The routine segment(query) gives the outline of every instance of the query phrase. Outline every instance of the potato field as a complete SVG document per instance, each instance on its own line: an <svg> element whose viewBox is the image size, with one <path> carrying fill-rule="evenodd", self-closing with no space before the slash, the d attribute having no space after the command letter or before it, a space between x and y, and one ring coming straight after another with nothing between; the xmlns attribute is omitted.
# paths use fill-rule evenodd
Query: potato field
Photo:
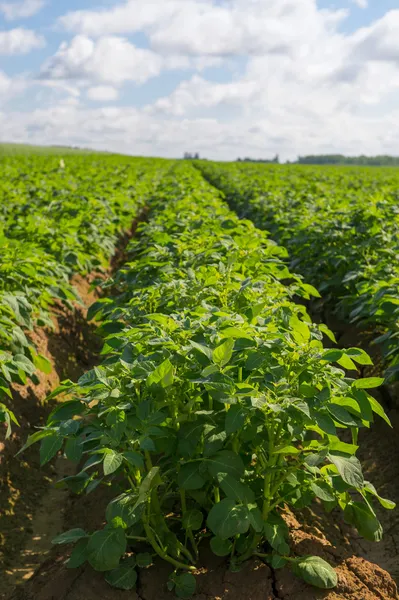
<svg viewBox="0 0 399 600"><path fill-rule="evenodd" d="M399 499L399 174L395 169L290 166L135 158L108 154L14 151L0 157L0 598L7 600L166 600L176 598L204 600L396 600L399 565L399 517L394 503Z"/></svg>

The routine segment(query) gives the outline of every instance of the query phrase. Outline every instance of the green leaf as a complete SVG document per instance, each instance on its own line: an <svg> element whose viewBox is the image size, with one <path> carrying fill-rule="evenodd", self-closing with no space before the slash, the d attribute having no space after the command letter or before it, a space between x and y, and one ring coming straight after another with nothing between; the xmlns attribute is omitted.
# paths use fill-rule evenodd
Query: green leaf
<svg viewBox="0 0 399 600"><path fill-rule="evenodd" d="M164 388L170 387L173 383L174 379L174 373L173 366L168 358L152 372L149 376L147 380L147 386L150 387L154 385Z"/></svg>
<svg viewBox="0 0 399 600"><path fill-rule="evenodd" d="M245 422L246 418L247 410L238 403L230 406L225 419L225 430L228 436L238 431L242 428Z"/></svg>
<svg viewBox="0 0 399 600"><path fill-rule="evenodd" d="M378 499L378 500L383 507L389 510L391 510L395 508L396 507L396 503L390 500L384 498L379 495L373 484L369 482L365 482L364 485L363 491L369 492L371 494Z"/></svg>
<svg viewBox="0 0 399 600"><path fill-rule="evenodd" d="M44 356L40 354L37 354L34 358L34 365L35 365L37 369L46 374L50 374L52 371L52 365L49 359L48 359Z"/></svg>
<svg viewBox="0 0 399 600"><path fill-rule="evenodd" d="M207 460L209 473L216 479L219 473L226 473L239 480L244 474L245 468L240 456L233 452L228 450L223 450Z"/></svg>
<svg viewBox="0 0 399 600"><path fill-rule="evenodd" d="M100 531L96 531L90 538L87 550L88 556L87 560L96 571L107 571L118 568L120 560L126 550L126 537L123 528L107 528Z"/></svg>
<svg viewBox="0 0 399 600"><path fill-rule="evenodd" d="M48 462L54 457L61 448L64 442L64 438L58 435L54 434L44 438L41 443L40 450L40 462L41 466L45 465Z"/></svg>
<svg viewBox="0 0 399 600"><path fill-rule="evenodd" d="M213 350L212 356L213 362L221 368L228 364L231 358L233 353L234 343L234 339L229 338Z"/></svg>
<svg viewBox="0 0 399 600"><path fill-rule="evenodd" d="M233 546L232 542L229 540L224 540L216 536L211 538L210 545L211 549L216 556L222 557L226 556L230 554Z"/></svg>
<svg viewBox="0 0 399 600"><path fill-rule="evenodd" d="M326 351L322 355L321 359L330 362L335 362L341 359L343 355L343 351L338 349L330 349Z"/></svg>
<svg viewBox="0 0 399 600"><path fill-rule="evenodd" d="M127 462L136 467L140 469L144 469L144 460L142 456L139 452L133 451L127 451L123 453L123 457Z"/></svg>
<svg viewBox="0 0 399 600"><path fill-rule="evenodd" d="M344 513L345 520L356 528L361 536L370 541L377 542L381 541L383 536L383 528L375 515L366 504L358 502L349 502L345 508Z"/></svg>
<svg viewBox="0 0 399 600"><path fill-rule="evenodd" d="M268 521L264 523L264 530L265 536L270 545L280 554L285 555L289 554L289 547L287 543L288 533L288 529L286 524L281 518L277 518L273 515L269 515Z"/></svg>
<svg viewBox="0 0 399 600"><path fill-rule="evenodd" d="M368 378L364 378L356 380L353 384L354 387L358 389L369 389L378 387L384 383L384 378L374 377L370 377Z"/></svg>
<svg viewBox="0 0 399 600"><path fill-rule="evenodd" d="M328 458L336 467L343 480L349 485L357 489L363 488L364 483L364 479L360 462L355 456L345 457L329 453Z"/></svg>
<svg viewBox="0 0 399 600"><path fill-rule="evenodd" d="M83 452L83 447L81 438L71 438L66 441L65 447L65 453L68 460L75 462L79 462L82 456Z"/></svg>
<svg viewBox="0 0 399 600"><path fill-rule="evenodd" d="M35 443L47 437L54 436L54 430L50 430L46 429L48 430L40 430L29 436L26 442L16 455L17 456Z"/></svg>
<svg viewBox="0 0 399 600"><path fill-rule="evenodd" d="M136 584L137 580L137 572L134 567L121 565L121 566L106 573L105 578L108 584L115 588L125 590L130 590L134 588Z"/></svg>
<svg viewBox="0 0 399 600"><path fill-rule="evenodd" d="M202 525L203 521L203 516L202 512L196 509L192 509L185 512L183 516L182 523L184 529L189 530L196 531L200 529Z"/></svg>
<svg viewBox="0 0 399 600"><path fill-rule="evenodd" d="M359 425L359 421L356 421L350 413L342 406L338 404L334 403L330 403L326 406L329 412L336 421L350 427L356 427Z"/></svg>
<svg viewBox="0 0 399 600"><path fill-rule="evenodd" d="M353 362L351 358L344 353L342 357L336 362L345 369L350 370L357 370L356 364Z"/></svg>
<svg viewBox="0 0 399 600"><path fill-rule="evenodd" d="M236 505L235 501L230 498L227 498L214 505L208 515L207 524L215 536L225 540L236 535L245 533L248 531L250 524L248 510L244 505Z"/></svg>
<svg viewBox="0 0 399 600"><path fill-rule="evenodd" d="M290 318L289 324L293 331L291 333L295 341L299 344L306 344L310 339L311 334L308 325L295 316Z"/></svg>
<svg viewBox="0 0 399 600"><path fill-rule="evenodd" d="M226 473L218 473L217 478L220 486L226 496L235 500L241 504L249 504L255 502L255 496L253 492L250 487L240 482L230 475Z"/></svg>
<svg viewBox="0 0 399 600"><path fill-rule="evenodd" d="M392 426L391 422L380 403L373 397L371 395L367 395L367 397L370 403L372 409L374 413L381 417L391 428Z"/></svg>
<svg viewBox="0 0 399 600"><path fill-rule="evenodd" d="M325 481L319 479L319 480L315 481L311 483L311 488L314 493L316 497L324 501L330 502L335 501L335 496L330 486Z"/></svg>
<svg viewBox="0 0 399 600"><path fill-rule="evenodd" d="M105 454L104 459L103 465L104 475L106 476L111 474L117 470L121 465L123 461L123 455L113 451L110 452Z"/></svg>
<svg viewBox="0 0 399 600"><path fill-rule="evenodd" d="M351 359L359 364L364 365L373 365L373 363L369 355L363 350L359 348L350 348L345 350L346 353Z"/></svg>
<svg viewBox="0 0 399 600"><path fill-rule="evenodd" d="M201 462L196 461L196 462L187 463L182 465L179 471L178 478L178 484L180 488L187 490L194 490L201 489L205 483L205 479L200 474L199 470Z"/></svg>
<svg viewBox="0 0 399 600"><path fill-rule="evenodd" d="M143 505L136 506L137 495L133 494L123 493L112 500L108 505L106 509L106 519L109 524L116 518L121 518L123 522L128 528L140 521L143 510Z"/></svg>
<svg viewBox="0 0 399 600"><path fill-rule="evenodd" d="M191 340L189 341L190 345L196 350L205 356L210 360L208 361L212 361L212 358L213 354L211 349L204 345Z"/></svg>
<svg viewBox="0 0 399 600"><path fill-rule="evenodd" d="M152 557L150 553L140 553L136 555L136 560L138 567L143 568L149 567L153 562Z"/></svg>
<svg viewBox="0 0 399 600"><path fill-rule="evenodd" d="M338 580L335 570L325 561L319 557L315 556L309 556L305 557L302 557L291 564L294 574L302 579L307 583L321 589L331 589L337 586Z"/></svg>
<svg viewBox="0 0 399 600"><path fill-rule="evenodd" d="M196 580L194 576L190 573L184 573L174 579L175 585L175 589L176 595L180 598L184 599L188 599L195 594L196 586Z"/></svg>
<svg viewBox="0 0 399 600"><path fill-rule="evenodd" d="M67 568L77 568L84 564L87 559L87 549L89 538L81 539L77 542L73 549L70 557L66 563Z"/></svg>
<svg viewBox="0 0 399 600"><path fill-rule="evenodd" d="M74 543L83 538L87 538L88 536L84 530L80 528L75 528L61 534L57 536L52 540L52 544L59 544L57 545L65 544Z"/></svg>

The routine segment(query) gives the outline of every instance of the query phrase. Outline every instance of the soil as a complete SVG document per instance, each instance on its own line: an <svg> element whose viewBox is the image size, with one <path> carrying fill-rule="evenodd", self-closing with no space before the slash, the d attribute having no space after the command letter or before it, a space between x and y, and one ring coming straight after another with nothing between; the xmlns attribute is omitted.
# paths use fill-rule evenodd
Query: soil
<svg viewBox="0 0 399 600"><path fill-rule="evenodd" d="M286 568L275 572L259 559L248 561L239 573L230 573L225 559L215 557L208 549L204 549L201 556L201 566L196 573L197 591L193 600L395 600L399 598L395 583L386 571L362 558L354 556L350 541L341 532L334 520L322 519L315 513L309 512L300 516L301 522L290 512L285 517L290 526L292 552L298 555L315 554L325 559L336 568L339 580L337 588L332 591L322 591L311 587L298 579ZM64 565L69 553L62 549L54 549L49 559L44 562L35 575L24 587L17 588L7 600L117 600L173 600L177 596L167 590L166 583L173 568L162 561L156 561L152 567L140 571L137 589L133 591L122 591L111 588L105 581L102 574L94 572L89 566L69 571ZM71 501L67 515L68 527L84 527L92 529L101 525L106 504L112 496L109 490L104 490L101 498L95 495Z"/></svg>

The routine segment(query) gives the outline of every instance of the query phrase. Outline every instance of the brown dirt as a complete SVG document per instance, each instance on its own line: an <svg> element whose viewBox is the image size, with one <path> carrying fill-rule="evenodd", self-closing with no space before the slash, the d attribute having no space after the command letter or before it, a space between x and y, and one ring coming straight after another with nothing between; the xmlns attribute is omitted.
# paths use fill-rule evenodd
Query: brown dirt
<svg viewBox="0 0 399 600"><path fill-rule="evenodd" d="M230 573L225 559L218 558L205 548L201 558L201 567L196 574L198 590L193 600L394 600L398 600L397 588L391 577L384 570L360 557L353 556L353 551L348 541L334 522L325 519L319 523L317 515L309 513L301 525L293 514L286 515L291 531L291 548L295 555L316 554L328 560L336 569L339 580L337 588L332 591L317 590L300 581L286 568L275 572L259 559L248 561L239 573ZM52 554L25 586L17 588L7 600L116 600L173 600L175 595L167 590L166 583L171 572L170 566L158 560L153 567L140 571L137 591L126 592L113 589L105 582L102 574L94 572L89 566L70 571L63 565L69 554L62 548L53 550ZM101 525L105 506L111 496L109 490L104 490L101 500L95 495L71 501L68 513L68 527L84 526L89 530Z"/></svg>

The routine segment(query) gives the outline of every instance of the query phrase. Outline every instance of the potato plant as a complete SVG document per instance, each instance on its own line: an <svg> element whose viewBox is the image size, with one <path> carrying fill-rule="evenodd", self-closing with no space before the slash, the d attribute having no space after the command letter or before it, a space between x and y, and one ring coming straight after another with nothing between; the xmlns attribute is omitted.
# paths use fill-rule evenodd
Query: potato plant
<svg viewBox="0 0 399 600"><path fill-rule="evenodd" d="M396 381L399 375L399 275L398 264L399 242L398 181L396 171L389 169L364 169L301 167L266 167L262 165L219 164L199 162L198 167L212 183L224 191L228 200L240 216L252 218L257 226L267 229L277 241L285 246L290 254L292 268L301 274L320 291L327 306L340 317L365 326L371 325L375 332L375 341L380 344L387 369L387 381Z"/></svg>
<svg viewBox="0 0 399 600"><path fill-rule="evenodd" d="M37 383L37 369L48 373L52 367L46 358L38 354L26 333L36 325L52 327L49 309L55 300L70 303L79 299L69 280L73 274L103 269L114 252L119 233L128 227L148 196L155 192L157 180L167 163L163 161L152 161L90 154L83 156L69 156L61 169L59 156L19 155L2 159L0 166L0 247L1 251L0 268L0 423L6 424L6 438L11 434L11 422L17 423L12 407L11 383L25 384L29 378Z"/></svg>
<svg viewBox="0 0 399 600"><path fill-rule="evenodd" d="M162 180L152 201L149 222L140 226L139 236L130 244L131 258L104 287L113 293L92 305L89 316L98 319L100 333L104 336L103 363L85 374L76 384L65 382L52 395L68 392L71 399L59 405L50 416L46 426L29 437L26 446L39 441L42 465L60 450L79 465L77 473L58 482L78 493L98 493L102 486L111 485L116 494L105 510L105 526L95 532L76 529L60 534L54 542L75 544L67 567L78 567L87 561L95 570L103 572L110 585L129 590L137 583L137 568L148 566L157 556L170 564L173 571L167 586L183 599L195 593L194 571L200 563L201 546L209 544L215 555L228 557L232 569L238 570L245 560L257 555L276 569L288 564L297 575L322 589L336 586L337 578L334 569L319 557L290 556L289 531L283 517L285 508L301 509L318 499L328 512L337 507L343 510L347 521L369 540L381 540L382 528L373 509L376 501L391 509L395 504L380 497L371 483L365 481L356 455L358 429L371 426L375 413L389 422L382 408L367 390L380 385L381 379L355 379L347 377L344 369L372 362L366 353L358 349L339 350L323 348L323 336L334 337L325 325L313 325L304 307L293 302L294 296L318 295L314 288L289 272L283 261L287 253L250 222L239 220L191 165L179 164ZM343 431L351 431L351 443L342 441Z"/></svg>

